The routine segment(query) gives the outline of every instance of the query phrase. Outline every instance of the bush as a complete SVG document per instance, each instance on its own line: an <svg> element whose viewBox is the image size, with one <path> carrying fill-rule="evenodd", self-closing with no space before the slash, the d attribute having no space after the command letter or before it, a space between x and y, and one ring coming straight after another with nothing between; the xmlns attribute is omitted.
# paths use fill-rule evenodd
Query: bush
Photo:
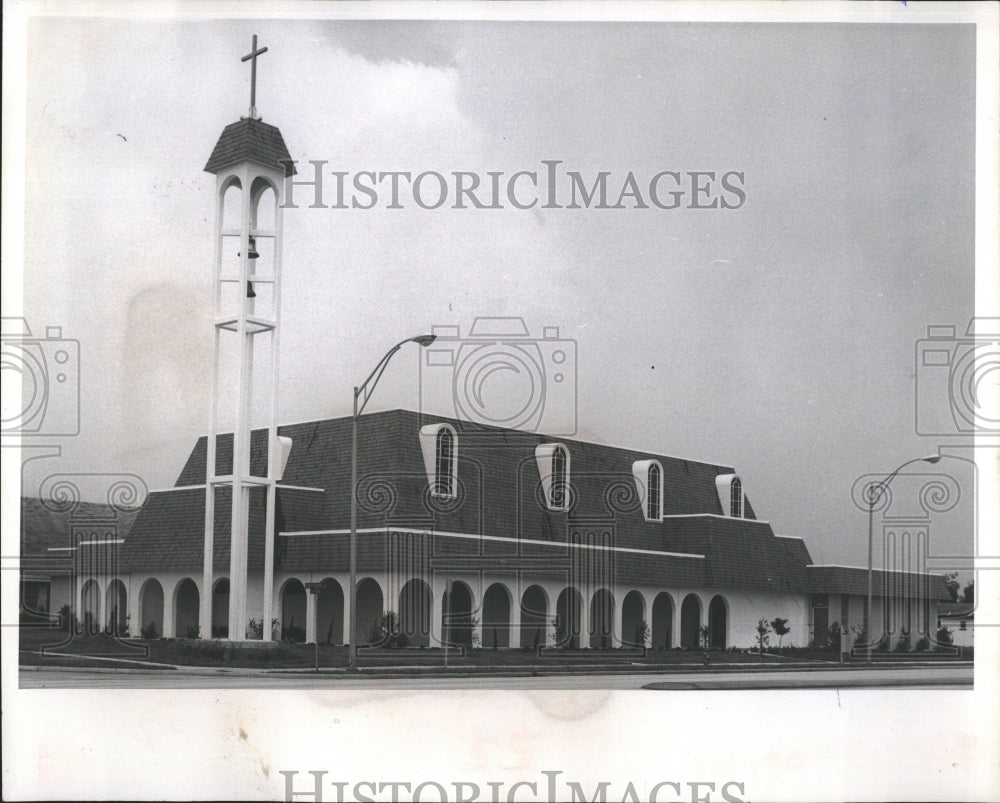
<svg viewBox="0 0 1000 803"><path fill-rule="evenodd" d="M146 640L153 640L159 637L159 633L155 621L151 621L146 625L141 627L140 630L141 637Z"/></svg>
<svg viewBox="0 0 1000 803"><path fill-rule="evenodd" d="M948 627L942 626L938 628L936 635L936 639L939 645L950 646L953 644L953 639L951 631Z"/></svg>
<svg viewBox="0 0 1000 803"><path fill-rule="evenodd" d="M839 622L835 621L830 626L828 630L826 647L830 650L835 652L839 652L840 648L841 630L841 626Z"/></svg>
<svg viewBox="0 0 1000 803"><path fill-rule="evenodd" d="M186 629L185 634L186 638L193 639L200 639L200 627L196 625L189 625Z"/></svg>
<svg viewBox="0 0 1000 803"><path fill-rule="evenodd" d="M925 635L920 638L917 642L915 648L918 651L922 652L928 650L930 643L929 637Z"/></svg>
<svg viewBox="0 0 1000 803"><path fill-rule="evenodd" d="M911 648L911 637L909 631L904 629L901 632L896 644L895 649L898 652L908 652Z"/></svg>

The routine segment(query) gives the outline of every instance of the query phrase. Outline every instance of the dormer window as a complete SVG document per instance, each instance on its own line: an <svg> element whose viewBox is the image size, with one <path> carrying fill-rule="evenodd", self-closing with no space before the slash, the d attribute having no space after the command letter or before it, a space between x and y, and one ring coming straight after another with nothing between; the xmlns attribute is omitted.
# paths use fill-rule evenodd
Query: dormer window
<svg viewBox="0 0 1000 803"><path fill-rule="evenodd" d="M644 516L647 521L662 521L663 515L663 472L661 463L656 460L643 460L632 463L632 471L636 486L638 497L642 502Z"/></svg>
<svg viewBox="0 0 1000 803"><path fill-rule="evenodd" d="M739 478L735 477L732 482L730 488L730 516L734 518L743 518L743 502L742 485Z"/></svg>
<svg viewBox="0 0 1000 803"><path fill-rule="evenodd" d="M419 434L423 459L431 494L436 497L453 498L457 492L457 435L452 427L444 423L429 425L422 427Z"/></svg>
<svg viewBox="0 0 1000 803"><path fill-rule="evenodd" d="M535 448L536 460L546 505L552 511L568 511L570 492L570 456L566 447L561 444L541 444Z"/></svg>
<svg viewBox="0 0 1000 803"><path fill-rule="evenodd" d="M743 518L745 507L741 478L736 473L716 476L716 484L719 500L723 515L734 518Z"/></svg>
<svg viewBox="0 0 1000 803"><path fill-rule="evenodd" d="M566 505L567 487L566 489L567 478L568 458L566 449L561 446L557 446L552 455L551 462L552 483L551 494L552 507L558 509L565 509Z"/></svg>
<svg viewBox="0 0 1000 803"><path fill-rule="evenodd" d="M653 462L648 471L646 510L646 517L650 520L660 520L662 517L662 501L661 497L662 489L662 473L659 465Z"/></svg>
<svg viewBox="0 0 1000 803"><path fill-rule="evenodd" d="M449 429L443 429L436 435L436 447L434 493L439 496L454 496L454 436Z"/></svg>

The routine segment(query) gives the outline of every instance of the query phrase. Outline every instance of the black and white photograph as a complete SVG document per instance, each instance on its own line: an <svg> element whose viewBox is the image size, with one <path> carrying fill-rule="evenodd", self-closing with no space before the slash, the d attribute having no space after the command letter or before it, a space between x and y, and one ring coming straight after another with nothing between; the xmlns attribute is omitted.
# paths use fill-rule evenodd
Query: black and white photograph
<svg viewBox="0 0 1000 803"><path fill-rule="evenodd" d="M3 93L3 798L12 800L555 801L993 801L1000 795L1000 638L1000 245L1000 6L996 3L434 3L40 2L5 2Z"/></svg>

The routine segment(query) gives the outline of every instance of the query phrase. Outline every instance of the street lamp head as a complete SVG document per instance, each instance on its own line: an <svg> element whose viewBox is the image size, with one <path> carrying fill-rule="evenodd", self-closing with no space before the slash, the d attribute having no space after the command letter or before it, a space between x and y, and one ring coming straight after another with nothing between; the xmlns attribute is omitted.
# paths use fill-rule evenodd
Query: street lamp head
<svg viewBox="0 0 1000 803"><path fill-rule="evenodd" d="M427 334L411 338L411 340L416 343L423 347L426 347L430 345L436 340L437 336L434 334Z"/></svg>
<svg viewBox="0 0 1000 803"><path fill-rule="evenodd" d="M940 461L942 455L930 455L920 459L924 460L922 461L932 464L934 464Z"/></svg>

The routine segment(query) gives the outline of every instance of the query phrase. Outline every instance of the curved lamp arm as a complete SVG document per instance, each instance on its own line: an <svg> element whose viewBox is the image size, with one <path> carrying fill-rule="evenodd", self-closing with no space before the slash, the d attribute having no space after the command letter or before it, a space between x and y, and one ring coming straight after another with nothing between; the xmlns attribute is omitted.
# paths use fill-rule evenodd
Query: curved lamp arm
<svg viewBox="0 0 1000 803"><path fill-rule="evenodd" d="M362 384L354 389L354 416L358 417L362 413L390 360L399 349L408 342L414 342L423 347L430 346L436 339L436 335L431 334L404 339L388 350ZM360 397L361 403L357 403Z"/></svg>
<svg viewBox="0 0 1000 803"><path fill-rule="evenodd" d="M884 479L870 484L867 489L866 494L871 509L880 500L885 493L893 479L907 466L916 462L926 462L932 464L936 463L941 459L941 455L931 455L923 457L912 459L905 462L898 467Z"/></svg>

